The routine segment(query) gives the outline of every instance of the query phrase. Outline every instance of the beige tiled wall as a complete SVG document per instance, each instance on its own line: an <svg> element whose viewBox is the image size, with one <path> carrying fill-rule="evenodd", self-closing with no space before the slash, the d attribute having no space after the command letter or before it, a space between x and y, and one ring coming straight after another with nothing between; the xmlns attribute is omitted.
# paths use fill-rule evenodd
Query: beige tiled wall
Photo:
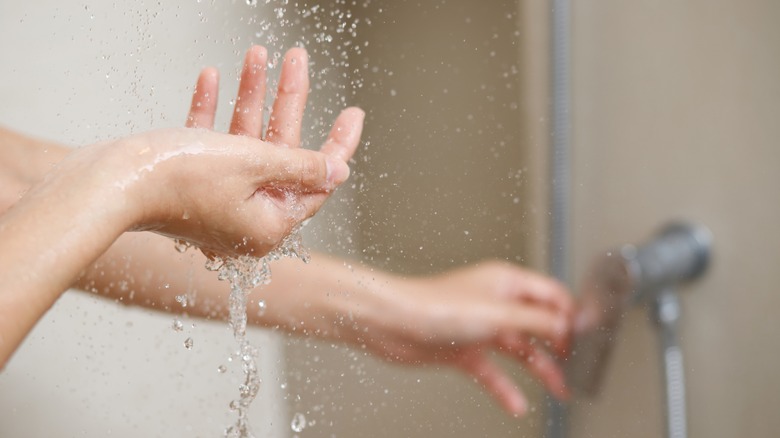
<svg viewBox="0 0 780 438"><path fill-rule="evenodd" d="M715 1L573 1L573 135L575 206L573 225L574 264L581 277L592 254L618 244L641 241L666 221L680 217L710 226L715 238L715 257L708 276L683 290L682 344L686 362L691 437L775 437L780 426L776 408L780 402L780 351L779 294L780 202L780 79L780 2L751 0L740 2L721 0ZM571 427L574 437L662 437L661 389L657 340L644 311L634 311L626 318L601 399L576 403Z"/></svg>

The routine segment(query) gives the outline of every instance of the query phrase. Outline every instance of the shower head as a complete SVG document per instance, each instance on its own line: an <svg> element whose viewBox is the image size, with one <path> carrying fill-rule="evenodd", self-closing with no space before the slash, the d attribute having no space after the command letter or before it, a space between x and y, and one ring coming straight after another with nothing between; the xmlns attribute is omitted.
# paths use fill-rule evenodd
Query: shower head
<svg viewBox="0 0 780 438"><path fill-rule="evenodd" d="M632 251L633 247L629 246L624 247L621 253L627 265L631 271L637 301L653 298L654 294L665 288L694 280L704 273L710 261L712 238L711 232L703 226L680 223L672 223L661 230L655 238Z"/></svg>
<svg viewBox="0 0 780 438"><path fill-rule="evenodd" d="M616 251L608 252L596 260L583 283L579 299L579 310L575 324L575 335L571 358L566 365L567 378L569 383L576 391L585 395L594 396L599 391L609 356L616 338L620 323L626 312L631 306L641 302L652 301L659 292L675 285L693 280L705 271L709 263L712 237L709 230L701 226L682 223L673 223L663 228L653 239L640 246L626 245Z"/></svg>

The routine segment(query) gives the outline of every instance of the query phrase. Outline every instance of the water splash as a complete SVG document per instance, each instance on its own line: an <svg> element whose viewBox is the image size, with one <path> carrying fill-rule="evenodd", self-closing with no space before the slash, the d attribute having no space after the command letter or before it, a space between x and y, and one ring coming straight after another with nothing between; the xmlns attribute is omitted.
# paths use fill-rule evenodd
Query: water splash
<svg viewBox="0 0 780 438"><path fill-rule="evenodd" d="M179 239L174 239L174 241L175 249L180 253L185 253L192 245L191 243L185 240Z"/></svg>
<svg viewBox="0 0 780 438"><path fill-rule="evenodd" d="M257 366L259 350L248 342L246 337L248 296L255 287L270 283L271 279L270 262L285 257L298 258L305 262L310 261L310 255L302 243L299 226L285 238L278 247L262 258L247 256L226 259L216 258L209 260L206 265L207 269L218 272L218 279L230 282L229 309L229 322L239 346L237 355L240 360L245 379L239 387L239 398L229 404L231 410L236 411L238 416L236 423L225 431L225 438L254 438L248 420L248 409L258 393L262 382Z"/></svg>
<svg viewBox="0 0 780 438"><path fill-rule="evenodd" d="M291 423L291 427L292 431L298 433L302 432L305 428L307 424L304 414L300 413L296 413L293 417Z"/></svg>
<svg viewBox="0 0 780 438"><path fill-rule="evenodd" d="M292 2L288 0L253 0L247 9L246 22L254 28L254 38L250 37L250 43L263 45L269 50L268 68L272 70L280 67L283 53L292 46L306 47L310 56L311 88L319 93L320 98L311 102L307 110L308 124L303 143L319 142L321 133L327 133L333 120L334 111L345 106L367 82L366 73L372 77L364 51L369 42L361 37L361 31L372 24L370 17L383 13L381 9L373 6L374 0L349 1L339 0L330 3L316 2ZM278 75L269 72L268 102L273 102L274 94L278 84Z"/></svg>

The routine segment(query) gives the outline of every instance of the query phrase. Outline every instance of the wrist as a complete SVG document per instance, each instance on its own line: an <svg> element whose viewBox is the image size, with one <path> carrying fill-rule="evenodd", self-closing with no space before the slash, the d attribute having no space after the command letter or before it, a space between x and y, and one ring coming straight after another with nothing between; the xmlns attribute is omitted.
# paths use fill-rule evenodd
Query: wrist
<svg viewBox="0 0 780 438"><path fill-rule="evenodd" d="M352 286L330 303L336 314L340 316L339 322L336 326L342 340L359 346L367 346L373 350L381 349L382 345L389 340L403 338L407 325L407 319L410 314L407 310L407 291L411 284L409 279L391 275L372 269L363 269L352 274L354 279Z"/></svg>
<svg viewBox="0 0 780 438"><path fill-rule="evenodd" d="M63 159L33 187L25 198L30 198L30 202L40 202L49 204L52 212L50 216L63 215L54 219L70 221L71 216L81 224L89 224L99 230L109 231L115 237L136 226L139 220L139 205L132 192L120 183L128 172L130 163L126 156L127 142L121 141L91 145L76 149Z"/></svg>
<svg viewBox="0 0 780 438"><path fill-rule="evenodd" d="M108 172L101 167L102 161L90 159L99 155L93 146L68 156L29 191L7 212L0 217L0 239L3 243L0 253L0 275L3 279L3 289L0 295L0 331L5 339L0 344L0 367L40 317L76 279L82 270L100 256L131 222L126 213L124 197L111 186ZM34 274L19 275L20 271Z"/></svg>
<svg viewBox="0 0 780 438"><path fill-rule="evenodd" d="M157 157L154 145L147 134L123 138L115 141L96 144L80 149L72 154L74 159L73 167L79 168L80 179L86 187L92 189L91 193L98 201L98 208L103 212L114 216L113 220L124 231L154 229L156 225L164 222L166 218L161 216L155 208L159 203L154 201L164 192L171 189L166 181L156 182L150 176L155 169Z"/></svg>
<svg viewBox="0 0 780 438"><path fill-rule="evenodd" d="M69 149L64 146L27 137L15 132L0 127L0 212L4 211L19 200L22 195L42 179L47 172L67 155Z"/></svg>

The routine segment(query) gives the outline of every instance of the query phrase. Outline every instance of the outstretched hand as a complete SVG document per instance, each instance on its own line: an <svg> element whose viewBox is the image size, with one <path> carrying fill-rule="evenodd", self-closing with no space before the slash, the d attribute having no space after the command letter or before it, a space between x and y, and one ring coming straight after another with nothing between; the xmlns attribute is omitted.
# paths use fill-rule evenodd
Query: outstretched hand
<svg viewBox="0 0 780 438"><path fill-rule="evenodd" d="M507 263L488 262L434 276L390 282L388 289L394 305L386 311L380 322L373 324L363 342L374 352L390 361L411 364L443 363L457 367L473 377L510 413L520 416L527 411L527 400L508 374L492 360L491 352L499 352L517 361L544 384L548 391L559 399L566 399L569 395L561 369L554 357L564 357L567 353L574 304L565 287L552 279Z"/></svg>

